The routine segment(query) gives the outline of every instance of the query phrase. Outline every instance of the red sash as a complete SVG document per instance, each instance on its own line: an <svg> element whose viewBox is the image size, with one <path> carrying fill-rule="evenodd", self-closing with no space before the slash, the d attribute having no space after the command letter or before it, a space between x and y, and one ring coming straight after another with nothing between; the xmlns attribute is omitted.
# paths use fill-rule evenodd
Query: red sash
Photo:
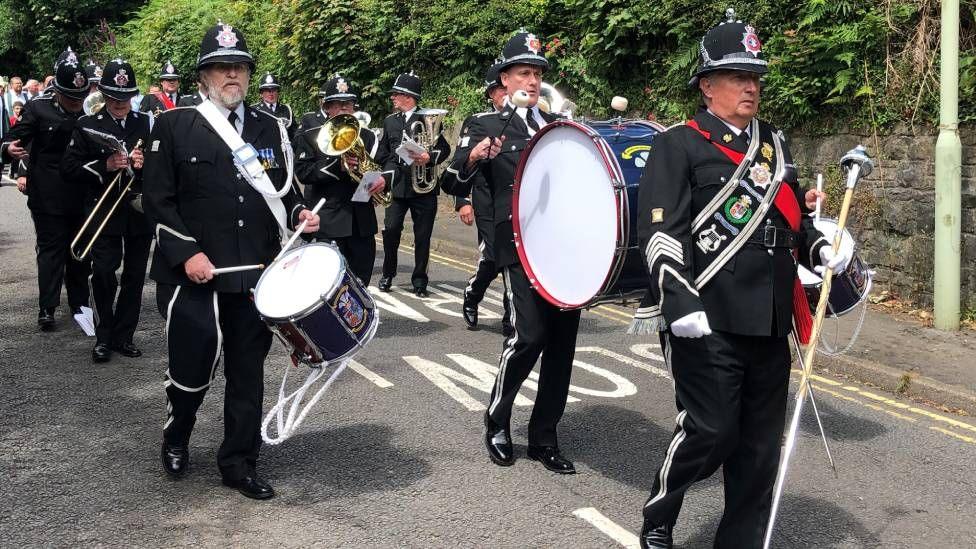
<svg viewBox="0 0 976 549"><path fill-rule="evenodd" d="M794 324L800 340L804 344L809 343L813 322L808 299L798 276L794 278L793 299L793 312ZM792 230L796 232L800 230L801 216L800 206L792 189L787 185L781 185L774 199L774 205L784 217ZM695 120L689 120L686 125L697 131L717 148L736 165L740 165L746 156L742 154L710 139L710 133L701 129ZM797 250L793 249L793 255L797 256Z"/></svg>
<svg viewBox="0 0 976 549"><path fill-rule="evenodd" d="M164 106L166 111L175 108L175 104L171 101L168 95L161 92L157 92L154 94Z"/></svg>

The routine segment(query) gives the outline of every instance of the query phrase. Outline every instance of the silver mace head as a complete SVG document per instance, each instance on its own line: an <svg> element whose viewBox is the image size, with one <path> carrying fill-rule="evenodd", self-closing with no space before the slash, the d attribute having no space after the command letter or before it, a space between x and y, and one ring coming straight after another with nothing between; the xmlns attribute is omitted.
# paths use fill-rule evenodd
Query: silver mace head
<svg viewBox="0 0 976 549"><path fill-rule="evenodd" d="M840 162L840 166L847 171L851 171L855 166L859 166L859 175L863 177L868 175L873 171L874 163L868 154L866 147L863 145L859 145L847 152L842 158Z"/></svg>

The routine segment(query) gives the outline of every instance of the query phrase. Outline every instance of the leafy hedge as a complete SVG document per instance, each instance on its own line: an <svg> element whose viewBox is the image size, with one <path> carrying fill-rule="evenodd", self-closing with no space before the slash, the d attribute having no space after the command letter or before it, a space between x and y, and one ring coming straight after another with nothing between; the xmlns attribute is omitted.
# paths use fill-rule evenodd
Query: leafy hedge
<svg viewBox="0 0 976 549"><path fill-rule="evenodd" d="M160 62L169 56L186 73L193 66L202 33L219 18L244 29L249 47L259 58L259 71L275 71L285 84L284 95L299 111L313 107L315 90L337 70L361 86L364 107L377 116L390 110L386 92L398 72L413 69L425 78L425 105L452 107L455 120L481 108L479 84L485 67L498 54L505 39L523 25L543 37L553 66L545 77L593 116L606 116L610 96L627 95L635 116L654 116L668 123L682 119L693 109L698 97L687 85L701 34L721 19L726 5L704 0L450 0L407 2L400 0L154 0L139 2L113 0L0 0L0 15L6 7L18 21L36 12L40 4L111 8L113 17L127 21L117 29L121 50L133 61L143 84L155 77ZM728 3L757 27L772 65L764 92L763 116L789 128L828 129L836 125L882 127L898 122L933 123L938 117L938 0L754 0ZM976 0L962 0L961 118L976 120ZM65 24L39 27L38 44L47 47L72 33L57 33ZM94 40L104 56L114 48L105 40ZM184 88L192 89L192 78L186 78ZM99 35L98 29L89 29L86 36ZM9 32L9 25L0 25L0 33ZM126 6L139 9L126 16Z"/></svg>

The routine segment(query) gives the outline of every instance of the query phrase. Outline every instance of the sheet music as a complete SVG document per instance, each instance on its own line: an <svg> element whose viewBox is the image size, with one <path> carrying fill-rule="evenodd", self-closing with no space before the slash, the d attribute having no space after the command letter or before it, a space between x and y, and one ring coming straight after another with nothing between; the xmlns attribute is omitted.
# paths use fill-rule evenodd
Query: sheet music
<svg viewBox="0 0 976 549"><path fill-rule="evenodd" d="M395 151L398 156L403 160L406 165L412 165L413 159L410 155L411 152L418 155L427 152L426 148L420 145L408 136L405 135L400 145Z"/></svg>
<svg viewBox="0 0 976 549"><path fill-rule="evenodd" d="M371 197L368 191L370 185L382 176L382 173L377 171L369 171L364 174L356 190L351 199L352 202L368 202Z"/></svg>

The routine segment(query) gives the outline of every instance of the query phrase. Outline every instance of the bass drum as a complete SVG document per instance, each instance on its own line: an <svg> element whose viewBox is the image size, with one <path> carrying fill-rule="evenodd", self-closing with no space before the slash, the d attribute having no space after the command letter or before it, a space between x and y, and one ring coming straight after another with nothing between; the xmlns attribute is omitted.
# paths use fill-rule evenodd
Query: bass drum
<svg viewBox="0 0 976 549"><path fill-rule="evenodd" d="M560 119L547 125L535 134L523 153L517 169L513 194L513 230L520 261L536 291L550 303L564 309L577 309L607 302L623 302L640 299L650 282L637 243L637 204L639 183L653 140L664 129L659 125L645 121L617 120L584 124Z"/></svg>

